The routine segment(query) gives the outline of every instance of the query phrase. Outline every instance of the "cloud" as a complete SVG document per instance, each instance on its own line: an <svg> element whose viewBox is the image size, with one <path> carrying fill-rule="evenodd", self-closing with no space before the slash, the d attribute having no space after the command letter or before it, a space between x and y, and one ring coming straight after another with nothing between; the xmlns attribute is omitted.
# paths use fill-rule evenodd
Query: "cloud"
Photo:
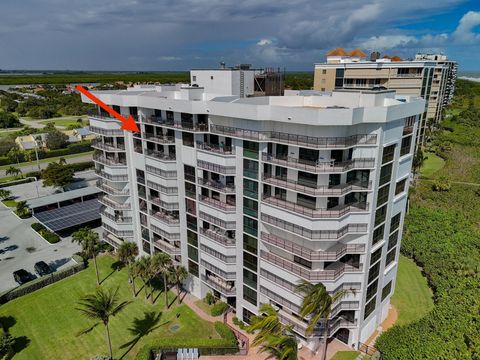
<svg viewBox="0 0 480 360"><path fill-rule="evenodd" d="M262 39L257 42L258 47L259 46L263 46L272 44L272 41L269 39Z"/></svg>
<svg viewBox="0 0 480 360"><path fill-rule="evenodd" d="M458 26L452 35L453 40L458 43L471 44L480 43L480 33L475 33L473 30L475 27L480 25L480 11L477 12L473 11L469 11L464 15L460 21Z"/></svg>

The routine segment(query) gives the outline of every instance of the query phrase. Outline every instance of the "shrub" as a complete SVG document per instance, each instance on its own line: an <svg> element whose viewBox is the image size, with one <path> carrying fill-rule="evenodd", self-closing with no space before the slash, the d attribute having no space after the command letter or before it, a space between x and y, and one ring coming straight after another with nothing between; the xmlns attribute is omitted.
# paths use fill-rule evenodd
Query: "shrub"
<svg viewBox="0 0 480 360"><path fill-rule="evenodd" d="M205 303L209 305L215 304L216 300L214 296L211 292L208 292L205 297L204 300Z"/></svg>
<svg viewBox="0 0 480 360"><path fill-rule="evenodd" d="M40 232L42 230L46 229L42 224L38 223L32 223L31 226L32 229L38 232Z"/></svg>
<svg viewBox="0 0 480 360"><path fill-rule="evenodd" d="M451 184L449 180L443 177L442 177L437 180L435 180L432 184L432 190L438 192L450 191L451 187Z"/></svg>
<svg viewBox="0 0 480 360"><path fill-rule="evenodd" d="M243 330L247 327L245 323L236 317L233 317L232 322L233 320L233 323L239 327L239 328Z"/></svg>
<svg viewBox="0 0 480 360"><path fill-rule="evenodd" d="M214 316L219 316L223 314L228 308L229 307L227 303L219 301L212 307L211 311L211 315Z"/></svg>
<svg viewBox="0 0 480 360"><path fill-rule="evenodd" d="M1 328L0 329L0 357L4 357L3 356L8 354L14 345L15 341L11 334L5 331Z"/></svg>
<svg viewBox="0 0 480 360"><path fill-rule="evenodd" d="M46 227L39 223L33 223L31 226L33 230L34 230L39 233L42 237L50 243L52 244L57 243L60 241L60 237L54 233L45 228Z"/></svg>
<svg viewBox="0 0 480 360"><path fill-rule="evenodd" d="M81 264L85 262L85 261L84 257L80 255L77 253L73 255L72 254L72 258L76 263Z"/></svg>
<svg viewBox="0 0 480 360"><path fill-rule="evenodd" d="M220 336L224 339L230 342L231 342L232 346L236 346L237 344L237 340L233 331L229 328L230 327L222 322L218 321L214 323L214 325L215 329Z"/></svg>

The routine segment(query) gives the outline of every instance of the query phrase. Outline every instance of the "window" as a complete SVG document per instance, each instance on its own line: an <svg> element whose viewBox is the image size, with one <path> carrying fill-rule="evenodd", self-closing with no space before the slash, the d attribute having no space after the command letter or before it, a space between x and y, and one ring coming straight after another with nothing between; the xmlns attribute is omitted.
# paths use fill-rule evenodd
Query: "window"
<svg viewBox="0 0 480 360"><path fill-rule="evenodd" d="M194 199L196 199L196 186L193 184L189 182L185 182L185 192L186 196L190 197Z"/></svg>
<svg viewBox="0 0 480 360"><path fill-rule="evenodd" d="M321 91L324 92L325 90L325 88L321 88Z"/></svg>
<svg viewBox="0 0 480 360"><path fill-rule="evenodd" d="M401 144L400 156L403 156L410 153L411 146L412 140L412 136L408 136L408 137L403 138Z"/></svg>
<svg viewBox="0 0 480 360"><path fill-rule="evenodd" d="M393 217L392 216L390 227L390 233L394 231L399 228L400 225L401 213L398 213L398 214Z"/></svg>
<svg viewBox="0 0 480 360"><path fill-rule="evenodd" d="M193 261L189 260L188 263L188 269L189 273L197 277L199 277L199 269L198 264L194 263Z"/></svg>
<svg viewBox="0 0 480 360"><path fill-rule="evenodd" d="M383 239L384 233L384 225L381 225L381 226L375 229L373 233L372 243L372 247L374 245Z"/></svg>
<svg viewBox="0 0 480 360"><path fill-rule="evenodd" d="M183 145L191 147L194 147L194 134L192 133L186 132L182 132L182 137Z"/></svg>
<svg viewBox="0 0 480 360"><path fill-rule="evenodd" d="M391 264L391 263L395 261L396 253L396 247L395 247L387 253L385 267L386 267Z"/></svg>
<svg viewBox="0 0 480 360"><path fill-rule="evenodd" d="M198 247L198 236L195 232L188 230L187 231L187 240L188 244L190 244L196 247Z"/></svg>
<svg viewBox="0 0 480 360"><path fill-rule="evenodd" d="M382 166L380 173L379 186L381 186L389 182L390 182L391 178L393 165L392 164L389 164Z"/></svg>
<svg viewBox="0 0 480 360"><path fill-rule="evenodd" d="M257 287L257 275L253 273L246 269L243 269L243 275L244 283L249 286L256 289Z"/></svg>
<svg viewBox="0 0 480 360"><path fill-rule="evenodd" d="M297 195L297 203L298 205L306 207L310 209L315 209L316 207L316 199L317 198L306 195L299 193ZM286 197L286 191L285 193L285 199Z"/></svg>
<svg viewBox="0 0 480 360"><path fill-rule="evenodd" d="M396 183L395 191L395 195L397 195L405 191L406 179L404 179Z"/></svg>
<svg viewBox="0 0 480 360"><path fill-rule="evenodd" d="M386 217L387 209L387 205L385 205L380 208L376 210L375 217L375 226L376 226L384 221Z"/></svg>
<svg viewBox="0 0 480 360"><path fill-rule="evenodd" d="M385 186L379 189L378 192L377 203L377 207L382 205L388 201L389 193L390 189L390 185L385 185Z"/></svg>
<svg viewBox="0 0 480 360"><path fill-rule="evenodd" d="M257 292L248 287L244 285L243 288L243 296L244 300L245 300L256 306L257 304Z"/></svg>
<svg viewBox="0 0 480 360"><path fill-rule="evenodd" d="M257 254L258 248L258 240L255 238L245 234L243 236L243 246L244 250L251 252L249 253Z"/></svg>
<svg viewBox="0 0 480 360"><path fill-rule="evenodd" d="M382 292L381 299L382 301L390 294L392 286L392 282L391 280L388 284L383 287Z"/></svg>
<svg viewBox="0 0 480 360"><path fill-rule="evenodd" d="M248 215L254 217L258 217L258 205L257 201L248 198L244 198L243 205L243 210L245 215Z"/></svg>
<svg viewBox="0 0 480 360"><path fill-rule="evenodd" d="M259 157L258 153L259 151L259 144L255 142L247 141L244 140L243 143L243 155L246 157L254 159L258 159Z"/></svg>
<svg viewBox="0 0 480 360"><path fill-rule="evenodd" d="M367 301L373 296L376 294L378 287L378 279L373 282L373 283L369 285L367 289L366 300Z"/></svg>
<svg viewBox="0 0 480 360"><path fill-rule="evenodd" d="M310 269L312 268L312 262L309 261L305 259L298 256L294 255L294 262L303 266Z"/></svg>
<svg viewBox="0 0 480 360"><path fill-rule="evenodd" d="M210 76L210 78L212 81L214 77L212 76Z"/></svg>
<svg viewBox="0 0 480 360"><path fill-rule="evenodd" d="M255 316L252 312L247 309L243 308L243 313L242 311L243 317L243 321L248 324L250 324L251 318Z"/></svg>
<svg viewBox="0 0 480 360"><path fill-rule="evenodd" d="M382 252L382 247L381 247L375 251L372 255L370 261L370 265L374 264L381 258Z"/></svg>
<svg viewBox="0 0 480 360"><path fill-rule="evenodd" d="M191 166L187 165L184 165L184 176L186 180L193 182L195 182L195 168Z"/></svg>
<svg viewBox="0 0 480 360"><path fill-rule="evenodd" d="M258 222L255 220L245 216L243 217L244 223L244 231L249 234L255 236L259 235L258 234Z"/></svg>
<svg viewBox="0 0 480 360"><path fill-rule="evenodd" d="M244 159L243 162L244 172L244 176L254 179L257 179L258 177L258 162L246 159Z"/></svg>
<svg viewBox="0 0 480 360"><path fill-rule="evenodd" d="M395 144L388 146L383 149L382 164L388 163L389 162L393 160L395 151Z"/></svg>
<svg viewBox="0 0 480 360"><path fill-rule="evenodd" d="M243 191L245 196L248 196L257 199L258 197L258 182L243 178Z"/></svg>
<svg viewBox="0 0 480 360"><path fill-rule="evenodd" d="M380 262L377 262L375 265L370 268L368 276L368 283L370 283L378 276L380 267Z"/></svg>
<svg viewBox="0 0 480 360"><path fill-rule="evenodd" d="M388 251L390 250L397 245L398 241L398 239L399 231L396 231L390 235L389 238L387 250Z"/></svg>
<svg viewBox="0 0 480 360"><path fill-rule="evenodd" d="M189 245L188 246L188 258L195 261L196 262L198 262L198 249L193 247Z"/></svg>
<svg viewBox="0 0 480 360"><path fill-rule="evenodd" d="M187 223L187 227L192 230L197 231L197 218L198 217L187 214L186 217Z"/></svg>
<svg viewBox="0 0 480 360"><path fill-rule="evenodd" d="M322 73L324 76L327 72L327 70L326 69L322 69Z"/></svg>
<svg viewBox="0 0 480 360"><path fill-rule="evenodd" d="M248 253L244 252L243 254L244 266L245 267L253 271L257 272L257 257Z"/></svg>
<svg viewBox="0 0 480 360"><path fill-rule="evenodd" d="M197 81L196 76L192 76L192 80L193 82Z"/></svg>
<svg viewBox="0 0 480 360"><path fill-rule="evenodd" d="M376 296L371 300L369 301L365 307L364 315L364 319L365 319L375 310L376 304Z"/></svg>

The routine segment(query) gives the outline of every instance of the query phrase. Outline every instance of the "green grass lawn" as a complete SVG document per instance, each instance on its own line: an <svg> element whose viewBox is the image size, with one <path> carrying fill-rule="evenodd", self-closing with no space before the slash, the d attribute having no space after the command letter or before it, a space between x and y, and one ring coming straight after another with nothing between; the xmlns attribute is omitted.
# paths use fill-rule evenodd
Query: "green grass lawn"
<svg viewBox="0 0 480 360"><path fill-rule="evenodd" d="M426 158L421 168L421 176L425 178L431 178L436 172L444 167L445 163L445 161L440 157L433 153L426 153Z"/></svg>
<svg viewBox="0 0 480 360"><path fill-rule="evenodd" d="M10 200L10 199L8 200L2 200L2 202L5 206L10 207L16 207L17 202L14 200Z"/></svg>
<svg viewBox="0 0 480 360"><path fill-rule="evenodd" d="M360 353L361 352L355 351L339 351L330 359L333 360L354 360Z"/></svg>
<svg viewBox="0 0 480 360"><path fill-rule="evenodd" d="M71 154L63 156L57 157L48 158L39 160L39 163L46 163L55 162L59 160L60 158L69 159L88 155L93 154L93 150L88 152L79 153L75 154ZM31 162L25 162L17 164L16 163L7 165L0 166L0 170L5 170L11 166L18 167L33 165L36 165L36 160L35 160Z"/></svg>
<svg viewBox="0 0 480 360"><path fill-rule="evenodd" d="M433 307L432 292L428 286L426 278L422 276L420 269L416 265L413 261L403 256L400 256L396 287L395 292L391 300L398 312L398 318L396 324L401 325L405 325L419 319L428 313Z"/></svg>
<svg viewBox="0 0 480 360"><path fill-rule="evenodd" d="M9 330L14 337L20 338L19 342L25 346L13 357L18 360L55 359L87 359L98 354L108 354L104 325L99 325L87 334L79 335L79 332L90 327L94 322L86 318L76 309L78 300L85 294L93 292L96 286L94 269L91 264L86 270L54 284L0 306L0 317L14 317L14 323ZM101 285L107 288L119 288L119 293L122 300L134 300L120 313L111 319L110 328L113 350L115 359L132 359L145 342L163 338L220 338L212 324L201 319L187 306L175 303L167 310L164 305L164 294L158 291L154 294L157 298L154 306L145 300L143 290L134 298L128 284L126 268L119 271L113 270L115 259L105 256L98 260L101 278L106 280ZM174 294L170 293L170 303L174 298ZM158 318L158 322L151 320Z"/></svg>
<svg viewBox="0 0 480 360"><path fill-rule="evenodd" d="M196 305L206 314L209 315L211 315L211 308L212 310L213 305L209 305L204 302L204 301L200 299L201 300L196 301L195 304Z"/></svg>
<svg viewBox="0 0 480 360"><path fill-rule="evenodd" d="M77 121L80 117L83 121L82 125L86 125L87 123L87 117L85 116L65 116L67 117L63 117L53 118L45 120L39 121L39 123L43 124L47 124L52 122L57 126L62 126L67 127L71 125L77 124Z"/></svg>

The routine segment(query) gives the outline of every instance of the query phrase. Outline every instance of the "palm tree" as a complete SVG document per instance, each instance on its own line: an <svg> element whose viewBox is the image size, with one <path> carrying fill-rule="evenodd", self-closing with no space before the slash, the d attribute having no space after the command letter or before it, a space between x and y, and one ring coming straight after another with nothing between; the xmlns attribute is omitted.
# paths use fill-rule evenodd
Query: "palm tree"
<svg viewBox="0 0 480 360"><path fill-rule="evenodd" d="M138 253L138 248L135 242L125 241L118 247L117 252L118 257L121 262L127 265L128 273L128 281L132 286L133 294L136 294L134 278L132 275L132 266Z"/></svg>
<svg viewBox="0 0 480 360"><path fill-rule="evenodd" d="M110 318L116 315L132 301L124 301L120 302L118 296L118 289L108 291L98 286L95 293L84 296L78 303L80 307L76 309L80 311L88 318L101 321L105 327L108 347L110 359L113 359L112 347L111 342L109 328L109 322ZM85 331L86 332L92 329L92 327Z"/></svg>
<svg viewBox="0 0 480 360"><path fill-rule="evenodd" d="M306 335L312 334L314 329L321 320L323 320L323 329L324 327L323 342L322 359L326 360L327 343L329 332L329 319L333 304L346 296L349 291L347 290L340 290L331 295L327 291L323 283L313 284L305 280L301 280L296 287L295 291L303 296L301 308L299 315L304 318L309 317L308 325L306 331Z"/></svg>
<svg viewBox="0 0 480 360"><path fill-rule="evenodd" d="M6 169L5 173L7 176L11 175L15 177L16 177L23 172L20 169L13 166L11 166Z"/></svg>
<svg viewBox="0 0 480 360"><path fill-rule="evenodd" d="M173 267L169 273L169 280L171 283L176 284L179 303L181 303L181 299L180 295L181 289L180 285L186 280L188 276L188 272L186 268L184 266L178 265L180 266Z"/></svg>
<svg viewBox="0 0 480 360"><path fill-rule="evenodd" d="M171 269L172 261L169 255L165 253L159 252L152 256L152 263L154 276L158 274L162 275L163 279L164 290L165 296L165 303L168 308L168 279ZM152 299L153 301L153 294Z"/></svg>
<svg viewBox="0 0 480 360"><path fill-rule="evenodd" d="M281 360L297 360L298 358L297 351L298 353L298 346L297 341L290 327L285 327L283 333L278 335L269 335L267 341L260 346L259 352L267 352L276 359Z"/></svg>
<svg viewBox="0 0 480 360"><path fill-rule="evenodd" d="M67 164L66 159L63 157L61 157L58 162L60 165L64 165Z"/></svg>
<svg viewBox="0 0 480 360"><path fill-rule="evenodd" d="M151 258L149 257L142 256L134 262L132 270L133 270L133 274L135 277L137 276L141 278L143 283L144 283L145 293L145 299L148 299L149 294L148 290L148 286L150 282L151 278Z"/></svg>
<svg viewBox="0 0 480 360"><path fill-rule="evenodd" d="M100 285L100 282L98 268L96 258L99 253L101 249L101 245L98 233L86 227L87 228L82 228L72 234L72 242L76 242L81 246L83 250L88 256L93 258L94 265L96 274L97 285Z"/></svg>
<svg viewBox="0 0 480 360"><path fill-rule="evenodd" d="M10 190L4 189L0 189L0 198L1 200L5 200L11 197L12 194Z"/></svg>

